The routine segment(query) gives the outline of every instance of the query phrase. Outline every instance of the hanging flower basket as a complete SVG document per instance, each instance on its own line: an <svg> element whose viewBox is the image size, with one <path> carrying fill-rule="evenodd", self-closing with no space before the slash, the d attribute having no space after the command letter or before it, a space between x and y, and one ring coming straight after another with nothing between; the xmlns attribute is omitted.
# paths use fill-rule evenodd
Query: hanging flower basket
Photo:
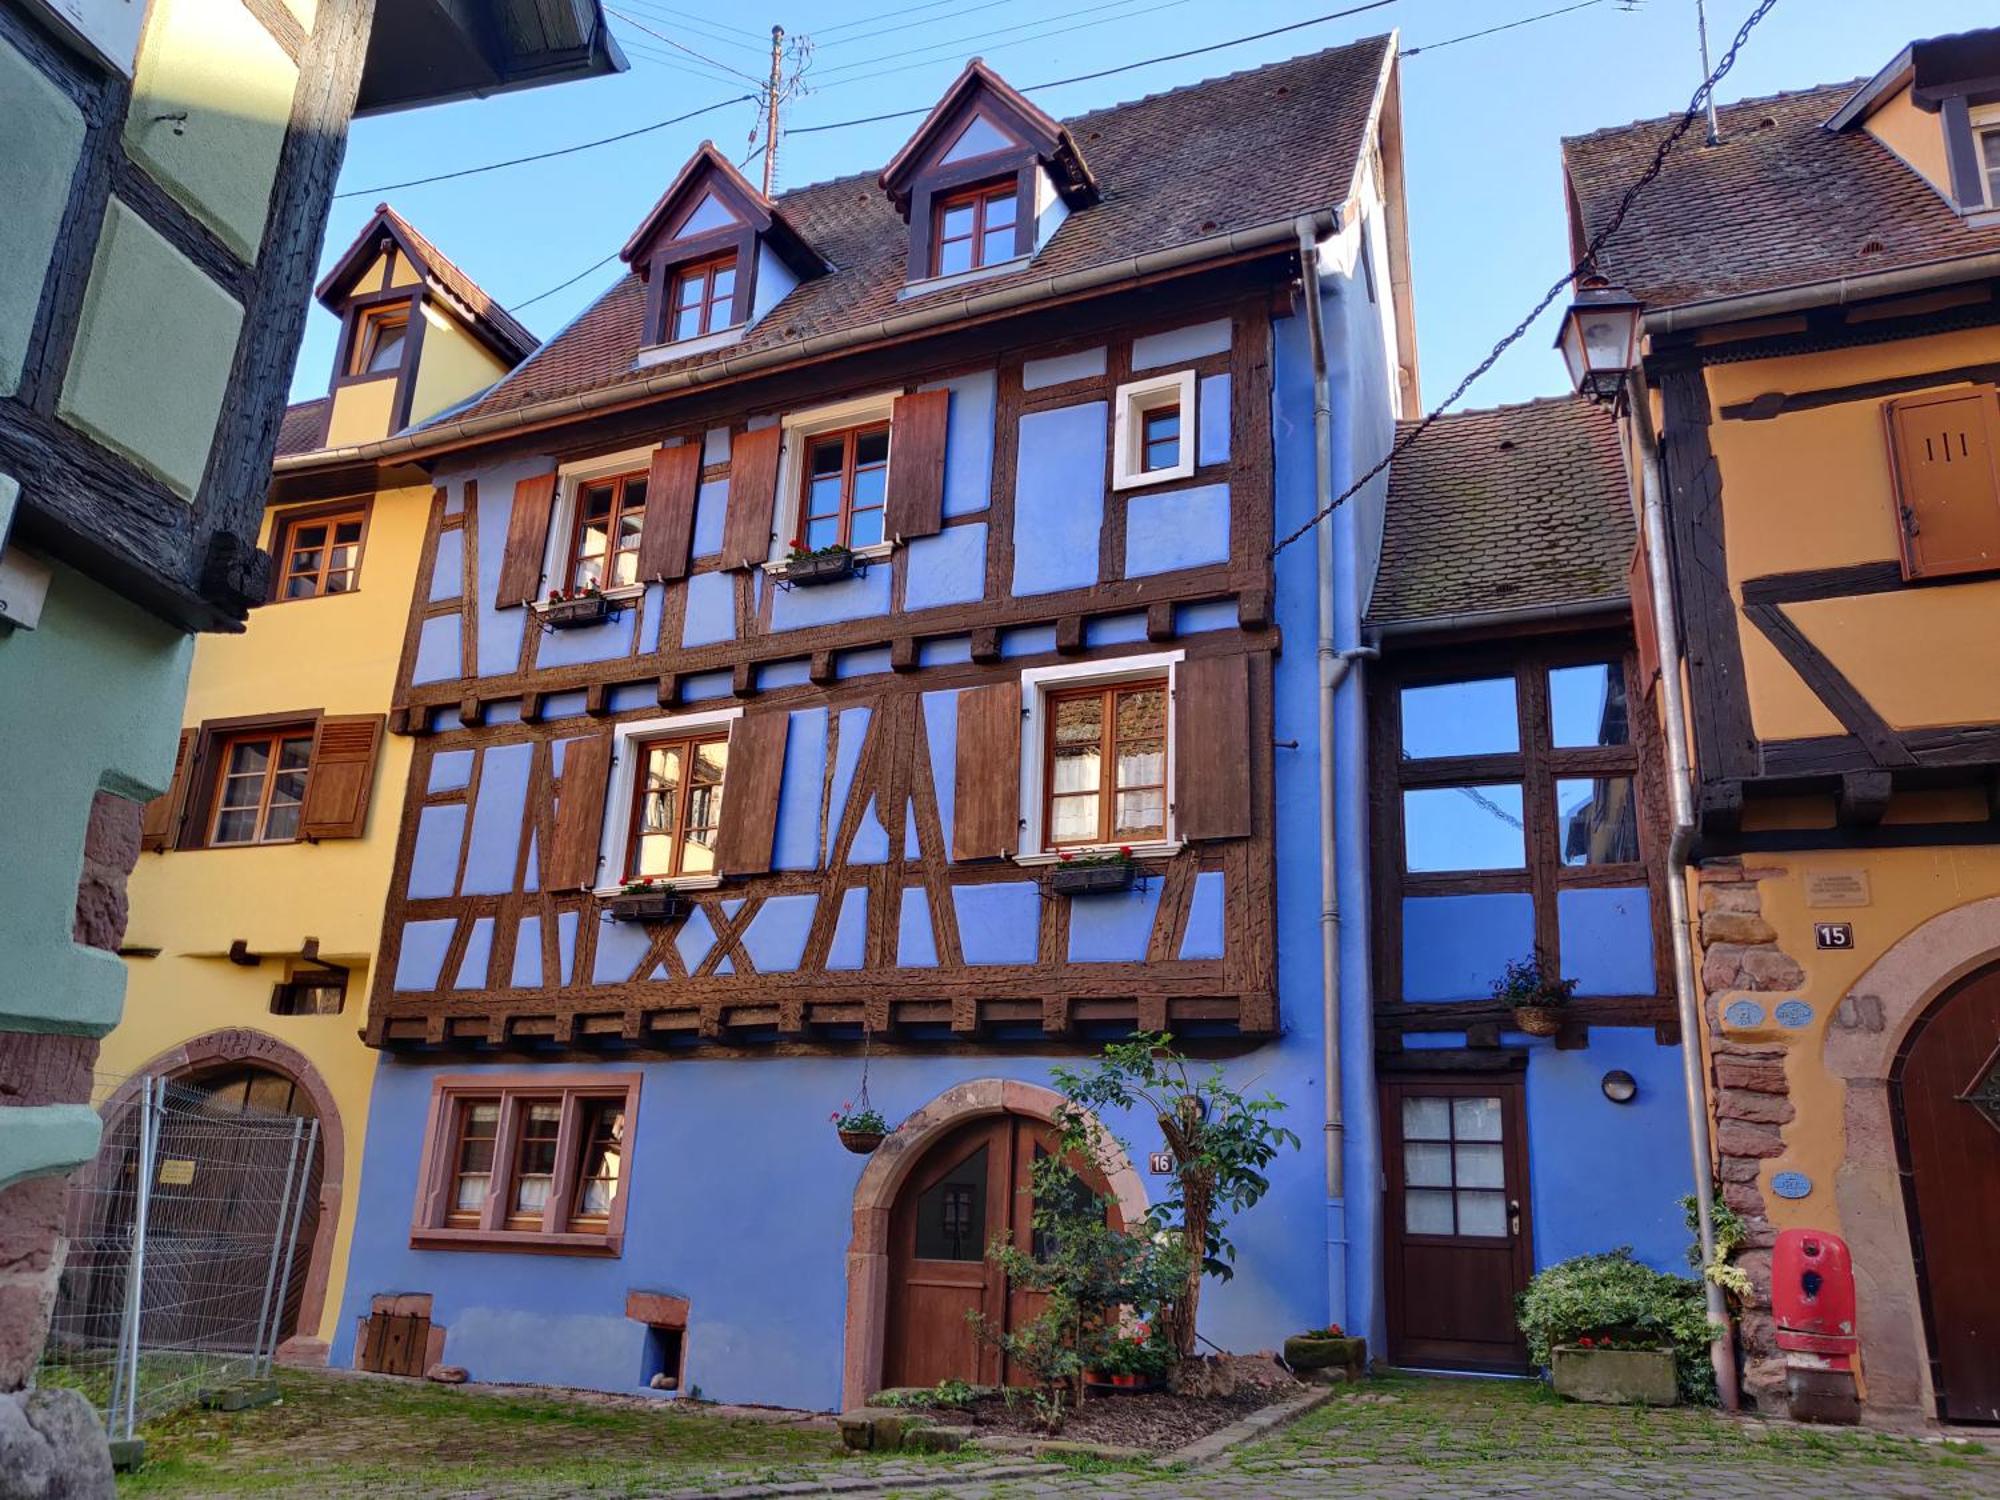
<svg viewBox="0 0 2000 1500"><path fill-rule="evenodd" d="M1559 1034L1563 1021L1562 1011L1557 1007L1532 1004L1524 1004L1515 1006L1513 1013L1516 1026L1524 1034L1539 1037L1553 1037Z"/></svg>
<svg viewBox="0 0 2000 1500"><path fill-rule="evenodd" d="M868 1155L878 1148L889 1132L889 1127L883 1116L867 1100L864 1072L864 1086L859 1102L849 1102L831 1114L830 1118L835 1126L843 1147L854 1154Z"/></svg>
<svg viewBox="0 0 2000 1500"><path fill-rule="evenodd" d="M840 1129L838 1135L843 1147L850 1152L859 1155L870 1155L882 1144L887 1132Z"/></svg>
<svg viewBox="0 0 2000 1500"><path fill-rule="evenodd" d="M1544 973L1537 958L1507 962L1503 977L1492 986L1494 999L1511 1006L1517 1029L1531 1036L1554 1037L1561 1031L1565 1008L1578 985L1578 981Z"/></svg>

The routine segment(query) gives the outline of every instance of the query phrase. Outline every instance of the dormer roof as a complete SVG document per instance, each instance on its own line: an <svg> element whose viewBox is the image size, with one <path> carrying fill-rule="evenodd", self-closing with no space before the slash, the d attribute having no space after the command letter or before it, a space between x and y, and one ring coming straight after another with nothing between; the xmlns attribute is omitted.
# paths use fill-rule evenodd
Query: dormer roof
<svg viewBox="0 0 2000 1500"><path fill-rule="evenodd" d="M2000 27L1913 41L1875 75L1857 88L1826 122L1828 129L1839 131L1857 126L1887 100L1909 85L1913 103L1934 114L1946 98L1975 89L2000 90Z"/></svg>
<svg viewBox="0 0 2000 1500"><path fill-rule="evenodd" d="M461 319L510 366L517 364L538 348L540 341L487 292L387 203L382 203L315 289L315 298L331 311L340 313L355 285L390 245L397 247L413 266L426 290L448 303Z"/></svg>
<svg viewBox="0 0 2000 1500"><path fill-rule="evenodd" d="M1057 188L1072 208L1097 201L1099 186L1069 129L1017 91L979 58L973 58L878 177L878 184L888 193L899 214L909 217L912 182L929 164L950 160L956 150L971 156L1025 148L1042 160Z"/></svg>
<svg viewBox="0 0 2000 1500"><path fill-rule="evenodd" d="M746 227L766 240L802 277L819 274L828 267L776 205L744 177L711 142L704 140L622 248L620 256L644 277L651 254L665 238L694 236Z"/></svg>

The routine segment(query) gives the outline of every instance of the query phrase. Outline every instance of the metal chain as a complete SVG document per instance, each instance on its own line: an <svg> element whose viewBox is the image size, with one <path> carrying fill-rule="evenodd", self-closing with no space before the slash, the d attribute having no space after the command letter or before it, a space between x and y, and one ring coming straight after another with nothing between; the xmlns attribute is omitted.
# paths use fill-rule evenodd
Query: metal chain
<svg viewBox="0 0 2000 1500"><path fill-rule="evenodd" d="M1642 191L1656 181L1672 151L1702 115L1708 98L1720 80L1730 72L1747 37L1778 1L1763 0L1745 21L1719 63L1697 89L1685 111L1659 143L1649 166L1627 189L1610 219L1589 241L1574 265L1542 295L1533 307L1456 386L1449 395L1392 445L1390 451L1338 496L1273 546L1269 555L1273 558L1313 529L1391 466L1507 351L1576 279L1588 270L1603 247L1619 229Z"/></svg>

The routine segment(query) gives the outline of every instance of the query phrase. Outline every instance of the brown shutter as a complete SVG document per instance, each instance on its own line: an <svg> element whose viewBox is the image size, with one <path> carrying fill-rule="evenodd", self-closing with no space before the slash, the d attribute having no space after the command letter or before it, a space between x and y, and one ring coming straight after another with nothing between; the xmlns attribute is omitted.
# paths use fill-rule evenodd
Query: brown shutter
<svg viewBox="0 0 2000 1500"><path fill-rule="evenodd" d="M721 564L726 568L757 567L769 558L782 432L776 425L736 435L731 451L731 467Z"/></svg>
<svg viewBox="0 0 2000 1500"><path fill-rule="evenodd" d="M1174 788L1175 824L1179 836L1192 841L1246 837L1251 834L1249 658L1243 654L1184 661L1177 670Z"/></svg>
<svg viewBox="0 0 2000 1500"><path fill-rule="evenodd" d="M555 494L556 476L550 473L518 481L504 547L495 604L498 609L516 607L539 597L547 539Z"/></svg>
<svg viewBox="0 0 2000 1500"><path fill-rule="evenodd" d="M1659 643L1656 626L1652 588L1645 544L1641 538L1628 567L1628 591L1631 602L1639 678L1633 686L1632 696L1636 702L1644 699L1660 669Z"/></svg>
<svg viewBox="0 0 2000 1500"><path fill-rule="evenodd" d="M185 804L192 751L198 730L184 728L180 734L169 790L145 804L142 815L141 849L159 851L172 846Z"/></svg>
<svg viewBox="0 0 2000 1500"><path fill-rule="evenodd" d="M1010 680L959 693L957 715L952 856L956 860L995 858L1019 851L1021 845L1020 790L1021 691L1018 681Z"/></svg>
<svg viewBox="0 0 2000 1500"><path fill-rule="evenodd" d="M606 786L611 759L611 735L608 731L593 738L569 741L564 752L563 772L558 789L554 836L546 863L549 890L573 890L597 885L601 833L605 811Z"/></svg>
<svg viewBox="0 0 2000 1500"><path fill-rule="evenodd" d="M783 710L772 710L740 717L731 724L721 820L715 856L719 873L730 875L762 874L770 871L790 714Z"/></svg>
<svg viewBox="0 0 2000 1500"><path fill-rule="evenodd" d="M899 396L893 404L891 446L884 527L890 537L909 538L936 534L941 526L950 391L934 390Z"/></svg>
<svg viewBox="0 0 2000 1500"><path fill-rule="evenodd" d="M317 724L299 829L300 837L309 840L352 839L364 836L375 766L385 726L385 715L325 716Z"/></svg>
<svg viewBox="0 0 2000 1500"><path fill-rule="evenodd" d="M638 562L638 576L643 581L683 578L687 575L701 468L701 444L685 442L678 446L657 448L651 460Z"/></svg>
<svg viewBox="0 0 2000 1500"><path fill-rule="evenodd" d="M1929 395L1889 403L1888 410L1900 508L1899 516L1905 575L1911 578L1980 571L2000 566L2000 395L1990 386L1943 395Z"/></svg>

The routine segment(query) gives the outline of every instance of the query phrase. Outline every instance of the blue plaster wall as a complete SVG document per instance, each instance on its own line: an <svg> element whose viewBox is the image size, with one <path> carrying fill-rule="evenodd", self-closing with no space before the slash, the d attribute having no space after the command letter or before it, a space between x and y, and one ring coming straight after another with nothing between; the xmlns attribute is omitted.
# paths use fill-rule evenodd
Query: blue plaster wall
<svg viewBox="0 0 2000 1500"><path fill-rule="evenodd" d="M1107 350L1104 345L1059 355L1024 360L1022 372L1022 385L1025 390L1035 390L1088 378L1103 377L1107 367Z"/></svg>
<svg viewBox="0 0 2000 1500"><path fill-rule="evenodd" d="M914 539L908 544L905 589L905 608L912 611L944 605L973 601L982 597L985 591L987 525L983 522L945 528L935 535Z"/></svg>
<svg viewBox="0 0 2000 1500"><path fill-rule="evenodd" d="M433 602L458 597L462 590L463 549L464 539L462 530L455 529L438 533L435 561L428 598Z"/></svg>
<svg viewBox="0 0 2000 1500"><path fill-rule="evenodd" d="M686 583L686 606L681 646L689 648L733 639L735 631L735 590L734 575L723 572L693 574Z"/></svg>
<svg viewBox="0 0 2000 1500"><path fill-rule="evenodd" d="M883 615L889 612L892 569L885 563L876 563L864 573L839 582L803 588L779 589L765 577L763 585L775 589L771 619L773 630L789 630Z"/></svg>
<svg viewBox="0 0 2000 1500"><path fill-rule="evenodd" d="M1016 474L1013 592L1020 596L1084 587L1096 582L1104 501L1105 447L1109 433L1107 403L1096 401L1024 414L1019 423Z"/></svg>
<svg viewBox="0 0 2000 1500"><path fill-rule="evenodd" d="M1125 570L1127 577L1138 577L1227 561L1229 556L1230 514L1230 489L1225 483L1159 492L1135 492L1128 501Z"/></svg>

